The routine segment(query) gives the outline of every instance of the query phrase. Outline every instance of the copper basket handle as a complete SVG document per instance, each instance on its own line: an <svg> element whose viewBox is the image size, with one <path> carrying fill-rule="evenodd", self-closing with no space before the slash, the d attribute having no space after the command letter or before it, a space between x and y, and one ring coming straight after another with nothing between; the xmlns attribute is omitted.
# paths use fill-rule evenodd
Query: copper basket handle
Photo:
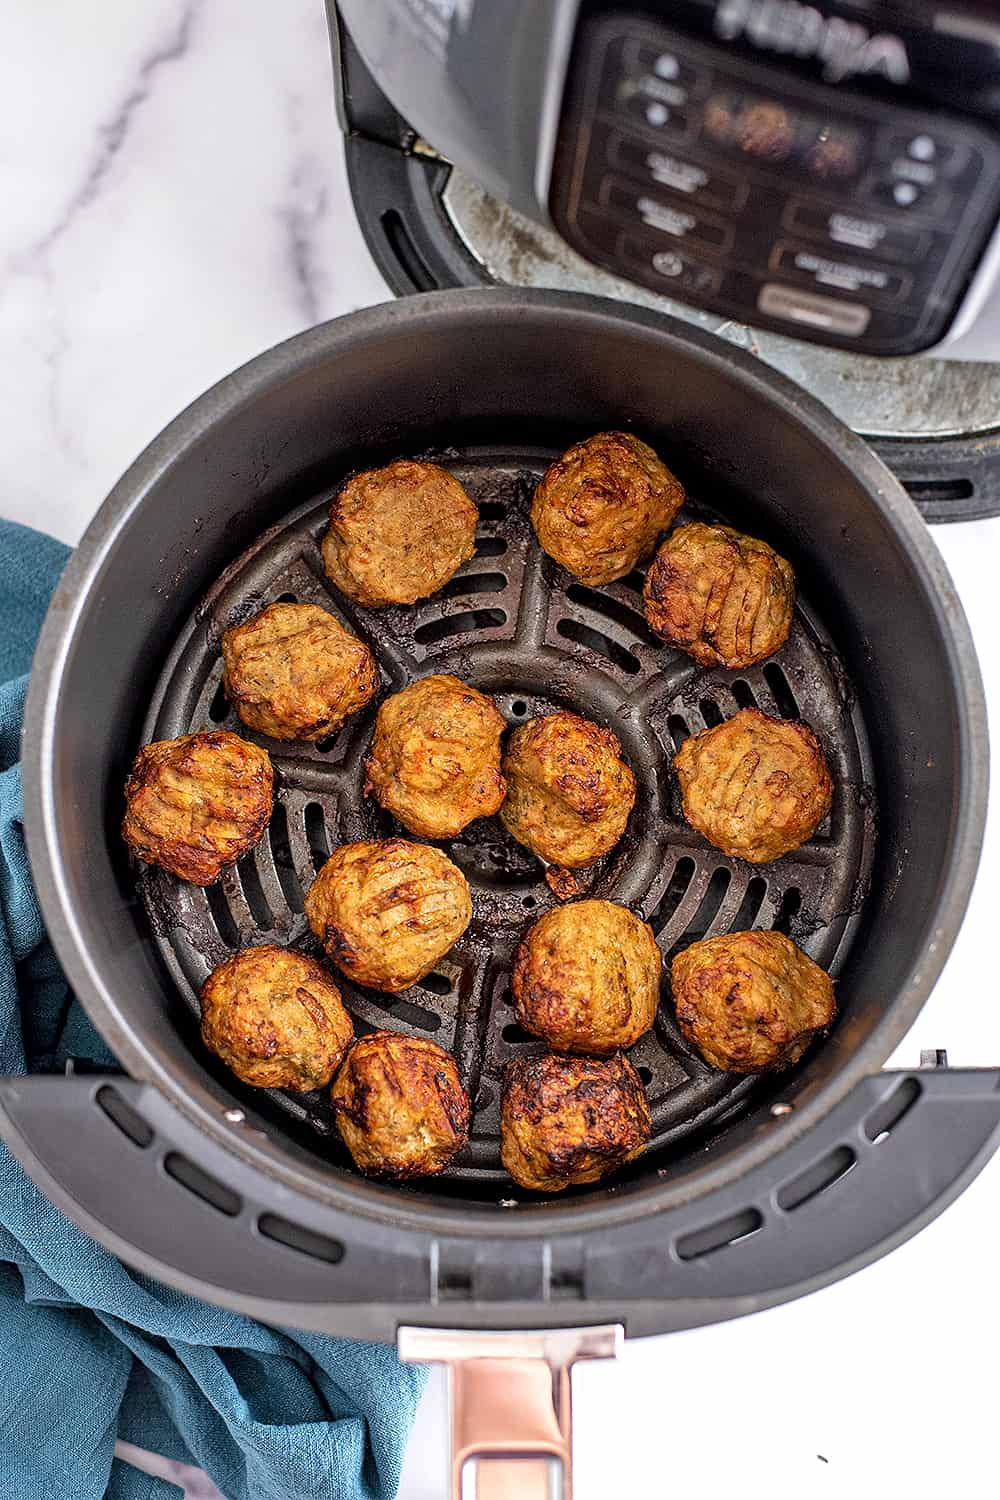
<svg viewBox="0 0 1000 1500"><path fill-rule="evenodd" d="M451 1417L451 1500L572 1500L571 1369L577 1359L616 1358L625 1334L621 1324L595 1327L530 1331L488 1331L401 1327L398 1331L398 1353L405 1362L445 1364L448 1368Z"/></svg>

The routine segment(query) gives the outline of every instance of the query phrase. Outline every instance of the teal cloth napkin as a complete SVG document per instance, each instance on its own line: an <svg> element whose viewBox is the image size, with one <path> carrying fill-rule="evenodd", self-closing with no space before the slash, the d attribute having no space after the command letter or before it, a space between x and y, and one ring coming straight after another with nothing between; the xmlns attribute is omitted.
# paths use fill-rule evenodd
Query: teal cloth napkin
<svg viewBox="0 0 1000 1500"><path fill-rule="evenodd" d="M423 1384L423 1371L400 1364L391 1348L272 1328L185 1296L128 1269L55 1211L0 1144L0 1498L6 1500L179 1500L181 1490L113 1458L116 1437L205 1470L228 1500L386 1500L397 1492L404 1446ZM0 1074L59 1070L68 1056L114 1067L114 1060L70 993L46 938L30 877L23 836L19 761L21 721L31 657L46 605L67 558L66 548L49 537L0 520Z"/></svg>

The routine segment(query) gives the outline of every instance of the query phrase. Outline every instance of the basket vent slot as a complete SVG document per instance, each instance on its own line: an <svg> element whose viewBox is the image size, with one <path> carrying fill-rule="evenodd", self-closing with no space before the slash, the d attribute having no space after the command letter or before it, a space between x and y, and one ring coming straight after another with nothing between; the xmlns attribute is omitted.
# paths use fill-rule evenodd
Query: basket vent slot
<svg viewBox="0 0 1000 1500"><path fill-rule="evenodd" d="M451 636L505 626L508 617L505 610L496 607L466 611L432 620L417 627L414 632L414 638L421 644L427 646L437 643Z"/></svg>
<svg viewBox="0 0 1000 1500"><path fill-rule="evenodd" d="M751 929L758 916L767 892L767 881L760 877L752 877L748 882L742 901L731 926L731 932L742 932Z"/></svg>
<svg viewBox="0 0 1000 1500"><path fill-rule="evenodd" d="M223 942L229 949L238 949L241 943L240 935L221 886L217 884L205 888L207 903L213 920Z"/></svg>
<svg viewBox="0 0 1000 1500"><path fill-rule="evenodd" d="M229 715L229 702L224 687L221 677L209 707L209 717L214 724L222 723Z"/></svg>
<svg viewBox="0 0 1000 1500"><path fill-rule="evenodd" d="M154 1138L154 1132L145 1120L130 1106L117 1089L110 1085L104 1085L97 1090L96 1101L102 1111L132 1143L141 1149L148 1149Z"/></svg>
<svg viewBox="0 0 1000 1500"><path fill-rule="evenodd" d="M873 1143L880 1143L887 1138L916 1103L922 1092L921 1086L915 1078L908 1078L901 1081L893 1091L871 1111L864 1123L864 1131L867 1139Z"/></svg>
<svg viewBox="0 0 1000 1500"><path fill-rule="evenodd" d="M262 932L270 932L274 926L274 917L266 896L252 854L239 863L237 868L247 902L255 922Z"/></svg>
<svg viewBox="0 0 1000 1500"><path fill-rule="evenodd" d="M773 924L773 929L788 935L794 919L801 908L802 902L801 890L794 886L789 886L782 895Z"/></svg>
<svg viewBox="0 0 1000 1500"><path fill-rule="evenodd" d="M680 1237L676 1243L676 1252L681 1260L689 1261L706 1256L726 1247L740 1242L759 1232L763 1225L763 1216L757 1208L749 1207L701 1229Z"/></svg>
<svg viewBox="0 0 1000 1500"><path fill-rule="evenodd" d="M476 553L476 558L489 558L503 556L509 548L505 538L493 536L482 536L477 538Z"/></svg>
<svg viewBox="0 0 1000 1500"><path fill-rule="evenodd" d="M679 750L690 734L690 729L685 719L681 715L674 714L669 716L667 723L669 733L675 749Z"/></svg>
<svg viewBox="0 0 1000 1500"><path fill-rule="evenodd" d="M164 1159L163 1165L166 1173L188 1191L216 1210L230 1217L238 1216L242 1207L242 1201L238 1195L189 1159L177 1152L169 1152Z"/></svg>
<svg viewBox="0 0 1000 1500"><path fill-rule="evenodd" d="M321 804L313 802L307 804L304 811L304 821L307 840L314 868L319 871L329 857L330 849L326 828L324 810Z"/></svg>
<svg viewBox="0 0 1000 1500"><path fill-rule="evenodd" d="M299 883L295 875L290 845L286 809L281 801L275 803L268 831L276 873L283 897L292 912L299 913L303 911L303 898Z"/></svg>
<svg viewBox="0 0 1000 1500"><path fill-rule="evenodd" d="M818 1162L813 1164L781 1187L776 1194L777 1205L785 1212L792 1212L832 1187L850 1172L856 1164L855 1152L849 1146L841 1146L832 1150Z"/></svg>
<svg viewBox="0 0 1000 1500"><path fill-rule="evenodd" d="M663 930L673 917L693 879L695 871L694 860L686 856L677 861L669 882L650 918L650 924L656 934Z"/></svg>
<svg viewBox="0 0 1000 1500"><path fill-rule="evenodd" d="M441 1017L431 1011L408 1000L395 1000L386 1005L395 1020L404 1024L425 1032L435 1032L441 1027Z"/></svg>
<svg viewBox="0 0 1000 1500"><path fill-rule="evenodd" d="M603 657L619 670L629 675L636 675L640 670L640 664L634 654L609 637L574 619L564 617L558 621L556 628L558 635Z"/></svg>
<svg viewBox="0 0 1000 1500"><path fill-rule="evenodd" d="M603 615L633 635L639 643L652 645L661 644L650 629L644 617L638 612L610 595L606 595L579 584L571 584L566 591L567 597L573 602Z"/></svg>
<svg viewBox="0 0 1000 1500"><path fill-rule="evenodd" d="M739 709L753 708L757 706L754 693L748 682L742 679L736 679L730 685L730 689Z"/></svg>
<svg viewBox="0 0 1000 1500"><path fill-rule="evenodd" d="M454 578L440 590L440 597L448 598L471 595L501 593L508 585L508 579L504 574L497 572L482 572L463 575Z"/></svg>
<svg viewBox="0 0 1000 1500"><path fill-rule="evenodd" d="M345 1247L341 1241L306 1228L273 1214L263 1214L258 1218L256 1226L259 1233L264 1237L312 1258L330 1264L337 1264L345 1257Z"/></svg>
<svg viewBox="0 0 1000 1500"><path fill-rule="evenodd" d="M775 662L769 662L763 666L763 675L772 692L779 715L784 719L796 720L801 717L799 707L784 672Z"/></svg>

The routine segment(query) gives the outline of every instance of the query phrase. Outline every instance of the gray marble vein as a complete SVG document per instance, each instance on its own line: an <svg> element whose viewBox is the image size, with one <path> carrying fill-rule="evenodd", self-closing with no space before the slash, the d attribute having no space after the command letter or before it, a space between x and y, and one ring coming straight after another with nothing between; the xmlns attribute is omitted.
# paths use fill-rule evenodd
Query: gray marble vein
<svg viewBox="0 0 1000 1500"><path fill-rule="evenodd" d="M47 255L73 225L80 213L96 200L116 159L124 146L136 114L151 95L162 68L183 59L187 54L201 0L185 0L176 22L169 33L142 60L130 88L112 117L98 132L97 148L83 180L71 195L57 219L20 259L29 264Z"/></svg>

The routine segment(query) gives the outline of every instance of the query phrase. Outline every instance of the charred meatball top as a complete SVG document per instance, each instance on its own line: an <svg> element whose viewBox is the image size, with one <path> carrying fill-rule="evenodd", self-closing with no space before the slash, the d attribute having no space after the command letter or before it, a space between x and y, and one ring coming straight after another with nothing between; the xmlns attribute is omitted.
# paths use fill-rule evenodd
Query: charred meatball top
<svg viewBox="0 0 1000 1500"><path fill-rule="evenodd" d="M341 592L364 606L375 608L391 604L411 604L438 591L474 553L478 511L458 479L433 463L401 460L380 469L361 473L348 480L331 504L329 528L321 546L327 575Z"/></svg>
<svg viewBox="0 0 1000 1500"><path fill-rule="evenodd" d="M713 1067L740 1074L787 1066L798 1060L817 1034L831 1024L836 1010L831 978L785 935L774 931L745 931L696 942L675 957L672 967L672 986L678 1022L684 1035Z"/></svg>
<svg viewBox="0 0 1000 1500"><path fill-rule="evenodd" d="M626 576L653 549L659 534L668 528L686 498L683 487L650 446L628 433L607 431L574 445L549 467L534 492L531 519L541 547L582 582L596 586Z"/></svg>
<svg viewBox="0 0 1000 1500"><path fill-rule="evenodd" d="M652 1027L658 1004L662 960L651 927L628 909L605 900L591 899L548 911L536 921L519 947L511 977L516 1019L525 1030L544 1039L553 1050L602 1056L631 1046Z"/></svg>
<svg viewBox="0 0 1000 1500"><path fill-rule="evenodd" d="M305 895L305 913L310 926L332 961L355 982L389 993L406 989L427 974L465 931L472 913L469 885L460 870L437 848L400 839L346 844L333 851Z"/></svg>
<svg viewBox="0 0 1000 1500"><path fill-rule="evenodd" d="M549 1053L539 1057L517 1059L507 1066L501 1104L501 1158L508 1173L525 1189L553 1193L572 1185L595 1182L640 1154L648 1142L651 1128L649 1107L642 1084L631 1063L620 1053L607 1060L585 1057L567 1057Z"/></svg>
<svg viewBox="0 0 1000 1500"><path fill-rule="evenodd" d="M256 731L281 741L316 741L335 731L349 716L364 707L378 690L379 676L375 660L367 646L322 608L309 604L283 602L271 604L243 624L227 630L223 635L224 689L243 723Z"/></svg>
<svg viewBox="0 0 1000 1500"><path fill-rule="evenodd" d="M820 744L810 728L802 723L774 718L756 709L744 709L730 719L686 740L673 759L681 786L684 816L708 841L731 856L757 864L777 859L811 838L832 804L832 781Z"/></svg>
<svg viewBox="0 0 1000 1500"><path fill-rule="evenodd" d="M430 1040L382 1031L360 1037L351 1050L330 1091L339 1131L358 1168L368 1176L400 1180L441 1173L468 1141L471 1107L452 1056Z"/></svg>
<svg viewBox="0 0 1000 1500"><path fill-rule="evenodd" d="M635 799L635 777L622 757L619 741L612 732L565 710L533 719L513 732L502 765L508 791L499 815L512 836L547 862L571 869L588 867L612 848L622 836Z"/></svg>
<svg viewBox="0 0 1000 1500"><path fill-rule="evenodd" d="M650 626L658 635L705 666L743 667L758 663L777 652L788 638L794 612L795 580L791 565L763 541L727 527L695 523L677 528L659 549L646 577L644 589L645 610Z"/></svg>
<svg viewBox="0 0 1000 1500"><path fill-rule="evenodd" d="M209 886L258 842L270 819L273 803L273 771L267 751L227 731L215 730L147 744L137 754L125 787L126 808L121 835L141 860L161 867L194 885Z"/></svg>
<svg viewBox="0 0 1000 1500"><path fill-rule="evenodd" d="M449 675L436 675L421 680L385 700L379 709L367 772L366 790L374 793L380 805L417 836L441 839L453 837L475 819L495 813L503 801L506 785L500 771L500 738L506 723L492 699Z"/></svg>
<svg viewBox="0 0 1000 1500"><path fill-rule="evenodd" d="M271 944L240 950L213 971L203 985L200 998L202 1016L201 1031L203 1042L243 1081L257 1087L308 1091L328 1085L353 1038L353 1026L334 981L319 962L301 953Z"/></svg>

